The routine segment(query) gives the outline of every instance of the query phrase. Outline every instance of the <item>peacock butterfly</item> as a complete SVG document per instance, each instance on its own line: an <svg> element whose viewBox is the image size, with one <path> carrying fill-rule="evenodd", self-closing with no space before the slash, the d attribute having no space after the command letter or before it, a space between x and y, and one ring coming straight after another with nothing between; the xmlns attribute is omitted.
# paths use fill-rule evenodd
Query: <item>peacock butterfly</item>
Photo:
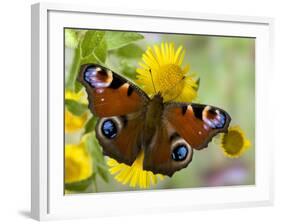
<svg viewBox="0 0 281 224"><path fill-rule="evenodd" d="M177 171L186 167L191 162L193 154L193 149L199 150L205 148L214 136L221 132L226 132L231 119L228 113L221 109L213 106L183 102L163 102L163 93L159 92L151 98L135 84L114 72L98 64L87 64L82 66L77 80L84 85L88 96L89 108L93 114L99 118L96 127L96 136L103 149L104 154L113 158L119 162L131 165L136 159L141 150L144 150L143 169L166 175L171 176Z"/></svg>

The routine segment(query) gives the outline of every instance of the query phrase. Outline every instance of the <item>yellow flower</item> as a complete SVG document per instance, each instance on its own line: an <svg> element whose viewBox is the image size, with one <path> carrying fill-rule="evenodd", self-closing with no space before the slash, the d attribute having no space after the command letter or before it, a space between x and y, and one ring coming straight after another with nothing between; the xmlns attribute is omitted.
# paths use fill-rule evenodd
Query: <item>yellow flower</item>
<svg viewBox="0 0 281 224"><path fill-rule="evenodd" d="M182 46L178 47L176 51L173 43L163 43L160 45L154 45L152 50L150 46L143 55L142 60L139 64L140 67L136 70L138 74L136 82L141 85L144 90L147 94L151 96L159 92L161 93L165 101L177 101L190 102L194 100L197 95L198 85L194 79L192 75L188 74L189 70L189 65L184 66L186 67L181 67L184 58L185 52Z"/></svg>
<svg viewBox="0 0 281 224"><path fill-rule="evenodd" d="M92 174L93 171L92 166L92 160L85 146L85 143L82 141L81 143L74 145L76 144L69 144L65 146L65 182L68 183L76 182L89 178Z"/></svg>
<svg viewBox="0 0 281 224"><path fill-rule="evenodd" d="M88 116L88 115L86 112L80 116L75 115L73 114L65 108L65 132L67 133L71 133L79 130L84 127L85 122L86 123ZM65 94L65 99L78 101L79 102L85 103L85 96L83 91L81 91L78 93L73 92L69 91L66 91Z"/></svg>
<svg viewBox="0 0 281 224"><path fill-rule="evenodd" d="M242 129L238 126L233 126L229 128L227 133L225 133L221 134L221 138L220 145L221 143L221 148L226 156L232 158L236 158L240 156L251 146L251 141L246 138L245 134Z"/></svg>
<svg viewBox="0 0 281 224"><path fill-rule="evenodd" d="M85 113L81 116L78 116L74 115L66 109L65 110L65 132L68 133L74 132L79 130L84 127L85 122L87 121L87 117L88 117L87 113Z"/></svg>
<svg viewBox="0 0 281 224"><path fill-rule="evenodd" d="M87 101L86 96L84 91L82 89L81 91L77 93L67 90L65 93L65 99L68 100L72 100L77 101L81 103L87 104Z"/></svg>
<svg viewBox="0 0 281 224"><path fill-rule="evenodd" d="M112 175L115 175L116 180L124 185L129 184L130 187L149 188L149 187L158 183L158 179L163 180L164 176L160 174L154 174L150 171L143 170L143 163L144 155L143 151L142 151L132 165L133 166L129 166L125 164L121 163L119 163L115 160L111 158L108 159L107 163L110 168L109 170Z"/></svg>

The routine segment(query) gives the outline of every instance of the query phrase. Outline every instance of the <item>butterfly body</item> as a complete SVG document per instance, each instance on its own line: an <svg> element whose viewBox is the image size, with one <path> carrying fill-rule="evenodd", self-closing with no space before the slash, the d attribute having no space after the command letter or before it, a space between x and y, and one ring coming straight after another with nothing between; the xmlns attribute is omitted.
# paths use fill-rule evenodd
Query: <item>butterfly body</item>
<svg viewBox="0 0 281 224"><path fill-rule="evenodd" d="M153 136L156 131L157 127L159 127L161 125L162 121L163 110L164 108L163 99L160 93L156 95L147 103L146 108L144 116L144 127L143 134L144 132L143 141L143 147L147 148L147 147L151 140Z"/></svg>
<svg viewBox="0 0 281 224"><path fill-rule="evenodd" d="M171 176L177 171L185 167L191 162L193 154L193 149L201 149L205 148L213 137L220 132L226 132L230 121L230 116L223 110L212 106L188 103L164 102L161 93L158 93L151 98L146 95L141 89L128 80L108 69L102 66L94 64L82 65L78 79L85 87L88 95L89 107L93 114L99 118L96 127L96 136L103 149L104 154L116 159L118 162L130 165L134 162L142 150L144 151L143 169L166 175Z"/></svg>

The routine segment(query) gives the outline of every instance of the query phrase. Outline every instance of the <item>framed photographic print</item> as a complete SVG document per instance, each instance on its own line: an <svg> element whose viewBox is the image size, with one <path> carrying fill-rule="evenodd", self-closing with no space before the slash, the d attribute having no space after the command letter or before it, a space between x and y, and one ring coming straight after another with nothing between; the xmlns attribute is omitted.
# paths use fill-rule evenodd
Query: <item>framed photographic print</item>
<svg viewBox="0 0 281 224"><path fill-rule="evenodd" d="M269 134L266 130L270 123L270 90L272 35L273 20L269 18L217 15L180 12L167 12L114 10L40 3L32 6L32 206L32 217L42 220L60 218L91 217L151 212L180 211L196 209L261 205L272 204L272 148Z"/></svg>

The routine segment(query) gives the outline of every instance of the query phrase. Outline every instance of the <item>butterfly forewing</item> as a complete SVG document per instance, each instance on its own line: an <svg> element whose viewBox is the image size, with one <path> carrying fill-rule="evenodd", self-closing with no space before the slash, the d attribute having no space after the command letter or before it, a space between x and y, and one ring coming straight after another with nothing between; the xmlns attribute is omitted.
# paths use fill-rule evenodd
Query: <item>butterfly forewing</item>
<svg viewBox="0 0 281 224"><path fill-rule="evenodd" d="M78 79L85 87L88 95L89 107L92 113L100 117L106 117L123 115L135 112L141 110L146 101L150 98L141 90L132 83L116 73L99 65L92 64L82 65Z"/></svg>
<svg viewBox="0 0 281 224"><path fill-rule="evenodd" d="M208 144L215 135L221 132L226 132L229 125L231 119L227 112L221 109L211 106L204 105L198 104L176 103L169 103L165 105L164 116L176 130L178 134L184 138L191 146L193 148L198 150L207 147Z"/></svg>

